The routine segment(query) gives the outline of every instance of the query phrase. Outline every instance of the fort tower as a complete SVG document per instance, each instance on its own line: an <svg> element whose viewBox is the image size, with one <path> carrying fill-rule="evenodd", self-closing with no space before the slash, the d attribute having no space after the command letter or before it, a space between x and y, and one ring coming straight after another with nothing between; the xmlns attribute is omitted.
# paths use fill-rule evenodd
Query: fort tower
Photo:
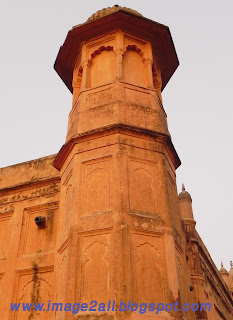
<svg viewBox="0 0 233 320"><path fill-rule="evenodd" d="M73 106L69 116L69 123L66 143L57 155L54 165L61 173L61 205L57 243L57 261L66 254L68 267L64 267L61 286L66 288L66 292L59 290L57 301L88 302L95 300L106 303L110 300L115 300L118 308L121 300L126 302L131 301L138 303L162 302L167 303L190 301L190 285L188 277L181 278L183 273L188 273L181 222L179 212L175 173L180 162L171 140L167 125L166 115L162 102L161 93L179 64L168 27L145 18L140 14L130 9L115 6L100 11L90 17L86 23L74 27L68 34L55 63L55 69L73 94ZM109 316L116 314L121 318L127 318L123 312L108 312ZM177 312L173 315L178 319L182 318L181 312Z"/></svg>

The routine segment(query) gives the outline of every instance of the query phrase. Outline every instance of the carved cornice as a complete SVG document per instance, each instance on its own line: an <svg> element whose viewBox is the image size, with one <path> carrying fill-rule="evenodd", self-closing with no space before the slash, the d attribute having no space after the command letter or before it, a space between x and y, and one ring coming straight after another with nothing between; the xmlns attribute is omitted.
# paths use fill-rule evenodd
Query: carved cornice
<svg viewBox="0 0 233 320"><path fill-rule="evenodd" d="M194 232L194 237L196 238L191 239L191 249L192 249L195 242L196 246L197 254L199 255L200 267L202 271L207 277L215 293L222 302L226 305L225 301L226 300L228 301L228 309L230 303L232 307L233 305L233 301L229 290L227 286L221 276L214 263L211 258L209 253L201 239L196 230ZM226 297L224 301L222 297Z"/></svg>
<svg viewBox="0 0 233 320"><path fill-rule="evenodd" d="M9 212L14 210L14 208L13 204L17 202L23 201L34 198L49 196L56 195L59 191L60 193L60 187L57 182L60 182L60 178L59 180L53 180L52 182L48 183L39 184L27 186L22 185L20 188L19 186L15 189L11 189L6 192L2 194L3 198L0 198L0 212Z"/></svg>
<svg viewBox="0 0 233 320"><path fill-rule="evenodd" d="M42 187L51 184L55 184L60 182L60 176L56 176L58 177L50 178L44 178L39 180L20 183L16 185L11 186L6 188L1 188L0 191L0 197L3 196L8 195L6 194L13 193L19 191L24 191L38 187ZM0 199L0 203L1 205L1 201Z"/></svg>

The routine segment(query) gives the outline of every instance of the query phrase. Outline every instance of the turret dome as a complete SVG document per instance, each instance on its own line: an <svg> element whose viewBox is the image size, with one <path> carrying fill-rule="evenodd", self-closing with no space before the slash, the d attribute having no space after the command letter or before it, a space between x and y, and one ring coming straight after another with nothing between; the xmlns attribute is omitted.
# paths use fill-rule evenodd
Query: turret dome
<svg viewBox="0 0 233 320"><path fill-rule="evenodd" d="M192 201L191 195L185 190L185 187L183 183L182 185L182 191L179 195L179 197L178 195L179 200L184 199L190 199L188 200Z"/></svg>
<svg viewBox="0 0 233 320"><path fill-rule="evenodd" d="M230 262L231 268L229 272L229 280L230 286L233 290L233 262L232 261Z"/></svg>
<svg viewBox="0 0 233 320"><path fill-rule="evenodd" d="M143 16L140 13L132 9L126 7L122 7L118 5L113 5L115 6L111 7L104 8L91 15L92 16L88 18L87 22L90 22L98 19L113 13L118 11L122 11L138 16Z"/></svg>
<svg viewBox="0 0 233 320"><path fill-rule="evenodd" d="M221 267L219 271L221 274L228 274L227 270L223 267L223 263L221 261Z"/></svg>

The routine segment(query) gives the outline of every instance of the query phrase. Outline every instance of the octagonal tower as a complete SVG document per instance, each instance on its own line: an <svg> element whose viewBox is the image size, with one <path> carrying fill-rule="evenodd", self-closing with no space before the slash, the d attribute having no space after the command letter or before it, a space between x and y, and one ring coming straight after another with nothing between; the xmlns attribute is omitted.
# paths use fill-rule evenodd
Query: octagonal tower
<svg viewBox="0 0 233 320"><path fill-rule="evenodd" d="M181 221L179 213L175 171L181 163L171 141L167 125L166 113L163 107L161 93L179 64L169 29L165 26L145 18L140 14L131 9L115 6L99 11L91 16L86 23L77 26L70 30L55 62L55 69L73 95L73 105L70 113L66 142L58 154L54 165L61 173L61 191L56 260L57 294L53 301L68 303L89 303L94 300L107 306L110 301L115 301L115 307L106 308L105 318L118 319L154 317L153 311L143 314L127 311L119 311L120 302L151 303L191 302L189 277L182 278L183 274L188 274ZM182 311L163 311L158 319L182 319ZM74 319L72 312L57 313L57 319ZM79 312L79 316L85 318L91 316L86 312ZM98 312L91 312L93 319L98 318ZM193 314L186 312L186 316L193 320Z"/></svg>

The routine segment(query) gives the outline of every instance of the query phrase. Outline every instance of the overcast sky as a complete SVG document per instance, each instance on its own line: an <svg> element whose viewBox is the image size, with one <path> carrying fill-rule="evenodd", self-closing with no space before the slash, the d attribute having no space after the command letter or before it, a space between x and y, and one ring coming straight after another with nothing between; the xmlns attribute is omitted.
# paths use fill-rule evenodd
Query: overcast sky
<svg viewBox="0 0 233 320"><path fill-rule="evenodd" d="M92 1L30 0L12 1L1 1L0 10L0 140L1 149L0 167L3 167L57 153L65 141L69 113L73 97L54 70L53 67L59 48L64 42L67 32L75 25L85 22L89 16L100 9L117 4L135 9L146 17L169 26L180 63L179 67L163 92L164 107L167 113L169 129L176 149L182 162L181 166L177 171L177 185L180 193L182 181L193 198L193 209L198 231L218 268L221 260L229 271L229 262L233 257L233 200L233 174L232 170L233 160L232 142L233 134L233 105L232 101L233 85L233 1L199 0L194 1L180 0L136 0L120 1L104 0Z"/></svg>

